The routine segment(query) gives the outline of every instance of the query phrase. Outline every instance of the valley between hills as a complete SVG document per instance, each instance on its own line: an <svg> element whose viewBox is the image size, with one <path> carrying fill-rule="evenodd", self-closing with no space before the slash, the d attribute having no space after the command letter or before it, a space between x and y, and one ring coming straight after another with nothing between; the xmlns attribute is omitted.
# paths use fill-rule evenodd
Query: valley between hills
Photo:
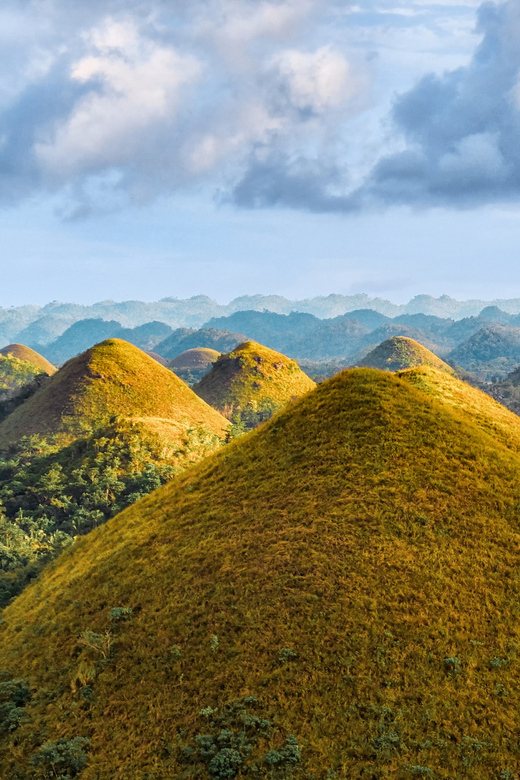
<svg viewBox="0 0 520 780"><path fill-rule="evenodd" d="M406 778L518 780L520 759L520 416L520 301L458 303L424 296L398 311L380 300L314 299L293 310L279 297L234 301L224 313L206 299L139 304L99 304L97 309L57 304L0 311L0 478L0 779L5 780L220 780L250 778L309 780Z"/></svg>

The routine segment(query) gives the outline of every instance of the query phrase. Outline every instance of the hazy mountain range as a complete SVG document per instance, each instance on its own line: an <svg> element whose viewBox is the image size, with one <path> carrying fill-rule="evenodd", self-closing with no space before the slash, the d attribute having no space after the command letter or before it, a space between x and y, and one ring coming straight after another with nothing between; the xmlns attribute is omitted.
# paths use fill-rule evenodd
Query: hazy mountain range
<svg viewBox="0 0 520 780"><path fill-rule="evenodd" d="M347 296L331 294L297 301L274 295L265 295L240 296L224 306L202 294L185 300L170 297L154 302L131 301L117 302L108 300L89 305L69 303L52 302L44 306L28 305L0 309L0 341L7 343L16 339L25 343L50 344L74 322L84 319L116 320L124 327L135 327L155 320L168 324L173 328L184 327L199 328L212 318L227 316L239 311L252 310L288 314L294 311L312 314L321 319L333 318L355 310L367 309L382 313L388 317L395 317L406 314L423 314L456 320L478 315L486 306L495 306L508 314L520 314L520 298L489 301L478 300L458 301L446 295L437 298L427 295L418 295L407 303L399 305L384 299L361 294Z"/></svg>

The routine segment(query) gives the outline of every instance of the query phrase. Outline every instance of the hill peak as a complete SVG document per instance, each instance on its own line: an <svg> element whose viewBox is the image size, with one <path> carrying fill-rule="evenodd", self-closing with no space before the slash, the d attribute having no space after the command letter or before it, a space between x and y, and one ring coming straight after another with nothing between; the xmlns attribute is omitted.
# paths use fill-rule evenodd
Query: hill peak
<svg viewBox="0 0 520 780"><path fill-rule="evenodd" d="M56 368L45 358L33 349L22 344L14 343L0 349L0 355L6 356L6 357L10 355L20 360L31 364L37 368L40 369L41 373L45 373L50 376L56 372Z"/></svg>
<svg viewBox="0 0 520 780"><path fill-rule="evenodd" d="M29 680L16 731L1 734L0 778L25 777L56 741L89 738L87 777L270 778L390 777L507 778L518 764L518 708L517 701L520 581L514 575L518 554L520 456L492 433L496 404L482 394L479 401L486 424L462 415L442 393L464 385L444 372L421 368L395 374L367 369L347 370L318 387L265 426L202 463L77 542L5 611L0 629L0 668L10 670L17 684Z"/></svg>
<svg viewBox="0 0 520 780"><path fill-rule="evenodd" d="M316 385L299 367L295 361L278 352L253 341L246 341L237 346L233 351L218 358L213 367L194 388L195 392L208 403L230 419L239 414L244 420L244 414L251 426L266 419L286 404L313 389Z"/></svg>
<svg viewBox="0 0 520 780"><path fill-rule="evenodd" d="M226 426L225 420L199 398L174 374L138 348L120 339L109 339L92 347L66 363L45 385L4 421L0 427L0 446L25 435L38 434L61 434L72 436L114 416L161 419L186 424L202 424L215 433L222 434Z"/></svg>
<svg viewBox="0 0 520 780"><path fill-rule="evenodd" d="M435 354L411 338L403 336L395 336L381 343L357 363L357 367L367 367L380 369L388 371L399 371L425 364L450 373L454 373L453 369Z"/></svg>

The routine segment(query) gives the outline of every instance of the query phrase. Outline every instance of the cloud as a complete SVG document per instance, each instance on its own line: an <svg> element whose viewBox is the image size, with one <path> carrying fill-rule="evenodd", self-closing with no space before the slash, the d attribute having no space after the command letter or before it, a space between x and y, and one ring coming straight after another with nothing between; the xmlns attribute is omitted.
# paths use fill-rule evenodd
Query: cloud
<svg viewBox="0 0 520 780"><path fill-rule="evenodd" d="M475 52L456 51L457 30L466 30L477 0L413 0L408 4L387 0L369 0L359 5L332 0L174 0L92 0L88 3L71 3L66 0L4 0L0 20L0 122L0 203L11 204L36 194L59 194L66 214L78 215L152 200L165 194L205 188L245 208L284 206L299 210L349 212L395 205L466 207L518 199L520 190L520 0L483 4L478 8ZM417 38L416 62L437 61L438 69L421 76L410 90L410 76L386 117L392 75L384 73L385 63L397 63L395 73L403 72L413 39ZM400 32L390 57L390 39ZM384 118L383 131L375 124Z"/></svg>
<svg viewBox="0 0 520 780"><path fill-rule="evenodd" d="M0 202L11 204L35 194L58 194L64 201L63 214L86 215L93 210L120 207L129 202L146 203L162 195L202 187L231 191L246 174L252 159L282 156L304 159L309 150L329 144L339 122L363 109L361 95L367 88L365 69L341 46L341 41L331 44L321 23L337 0L196 0L192 3L130 0L92 0L87 4L53 0L7 0L0 16L7 23L0 34L5 49L17 57L16 78L10 78L8 62L0 57ZM21 34L31 13L32 32Z"/></svg>
<svg viewBox="0 0 520 780"><path fill-rule="evenodd" d="M50 139L35 144L35 155L44 173L55 179L69 181L71 176L129 165L138 158L148 142L147 132L152 125L174 121L183 88L198 81L202 74L202 64L192 56L184 55L140 36L136 25L131 22L119 22L109 19L102 26L91 31L87 39L94 52L73 63L70 73L70 82L95 86L78 101L65 121L58 124Z"/></svg>
<svg viewBox="0 0 520 780"><path fill-rule="evenodd" d="M441 76L427 75L414 88L397 99L393 112L393 122L403 141L403 148L398 152L380 159L354 196L361 205L405 203L409 205L467 207L519 198L520 191L520 1L510 0L504 4L484 3L479 10L477 32L483 36L469 64Z"/></svg>

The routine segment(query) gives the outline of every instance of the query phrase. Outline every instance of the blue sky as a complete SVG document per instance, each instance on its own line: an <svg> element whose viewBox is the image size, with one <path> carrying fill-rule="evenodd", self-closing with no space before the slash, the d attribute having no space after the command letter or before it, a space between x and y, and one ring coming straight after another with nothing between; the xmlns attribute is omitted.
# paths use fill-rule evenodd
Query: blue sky
<svg viewBox="0 0 520 780"><path fill-rule="evenodd" d="M0 306L68 300L88 303L104 299L149 299L205 293L223 302L243 293L278 293L294 299L318 294L366 292L401 302L418 293L486 298L520 296L520 0L498 3L371 0L349 3L332 0L148 0L91 0L87 5L59 0L4 0L0 12L0 230L2 235Z"/></svg>

